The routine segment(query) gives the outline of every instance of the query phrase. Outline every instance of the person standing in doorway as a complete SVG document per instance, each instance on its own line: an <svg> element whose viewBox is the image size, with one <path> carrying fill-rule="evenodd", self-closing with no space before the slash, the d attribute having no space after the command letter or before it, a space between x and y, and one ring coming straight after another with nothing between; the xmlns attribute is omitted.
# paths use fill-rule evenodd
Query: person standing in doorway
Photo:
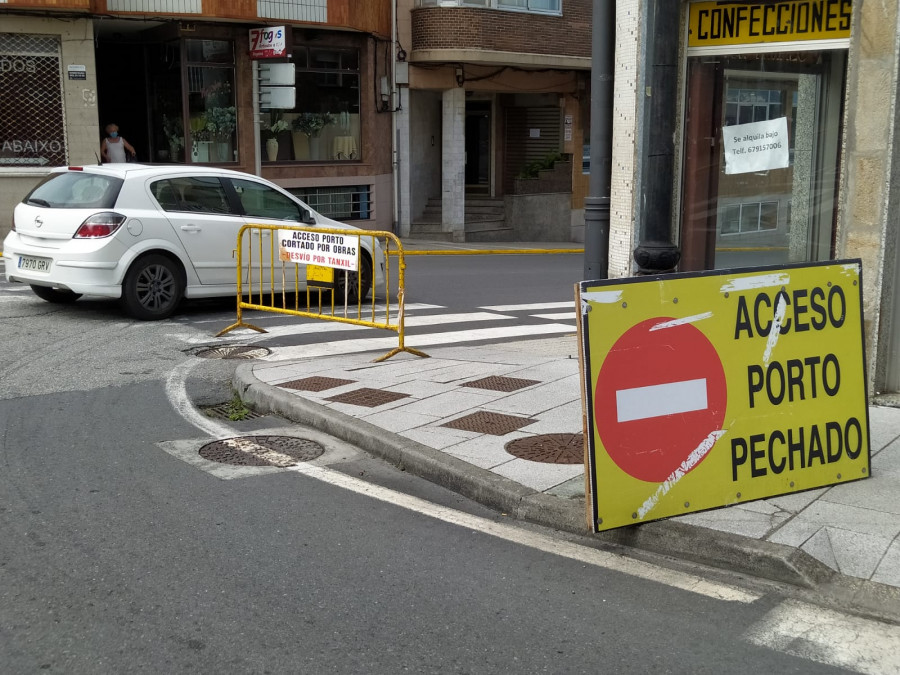
<svg viewBox="0 0 900 675"><path fill-rule="evenodd" d="M123 138L118 135L118 126L114 123L110 123L105 128L107 136L101 143L101 155L103 163L125 163L127 160L126 152L134 159L136 153L135 149Z"/></svg>

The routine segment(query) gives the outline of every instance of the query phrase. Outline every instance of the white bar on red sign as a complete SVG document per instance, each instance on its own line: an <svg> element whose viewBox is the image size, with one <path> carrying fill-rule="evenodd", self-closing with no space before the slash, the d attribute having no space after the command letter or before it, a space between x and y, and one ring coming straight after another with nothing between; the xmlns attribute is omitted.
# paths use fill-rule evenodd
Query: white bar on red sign
<svg viewBox="0 0 900 675"><path fill-rule="evenodd" d="M616 392L618 422L632 421L682 413L704 410L708 407L706 378L698 379L620 390Z"/></svg>

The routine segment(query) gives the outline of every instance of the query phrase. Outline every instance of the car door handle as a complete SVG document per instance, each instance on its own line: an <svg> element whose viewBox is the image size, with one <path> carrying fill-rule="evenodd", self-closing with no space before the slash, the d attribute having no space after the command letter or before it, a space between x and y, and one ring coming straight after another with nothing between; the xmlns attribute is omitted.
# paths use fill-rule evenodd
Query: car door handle
<svg viewBox="0 0 900 675"><path fill-rule="evenodd" d="M202 230L201 226L190 225L183 225L179 228L183 231L188 232L201 232Z"/></svg>

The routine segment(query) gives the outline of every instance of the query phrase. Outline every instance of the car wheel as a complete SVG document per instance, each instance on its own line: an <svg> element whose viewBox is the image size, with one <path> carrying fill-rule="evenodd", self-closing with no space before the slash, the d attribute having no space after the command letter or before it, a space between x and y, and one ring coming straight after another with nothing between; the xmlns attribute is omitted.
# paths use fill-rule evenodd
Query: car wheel
<svg viewBox="0 0 900 675"><path fill-rule="evenodd" d="M81 295L65 289L57 289L44 286L34 285L30 285L32 291L41 299L54 304L69 304L76 301Z"/></svg>
<svg viewBox="0 0 900 675"><path fill-rule="evenodd" d="M364 300L367 296L372 286L372 264L368 254L364 253L360 259L360 272L335 270L335 305L343 305L345 294L345 278L348 287L347 294L347 304L351 305L360 303L360 298ZM361 285L359 280L361 274Z"/></svg>
<svg viewBox="0 0 900 675"><path fill-rule="evenodd" d="M126 311L132 316L140 320L159 320L169 317L174 311L183 297L185 283L183 271L178 263L161 254L150 254L140 258L133 263L125 277L122 288L122 302Z"/></svg>

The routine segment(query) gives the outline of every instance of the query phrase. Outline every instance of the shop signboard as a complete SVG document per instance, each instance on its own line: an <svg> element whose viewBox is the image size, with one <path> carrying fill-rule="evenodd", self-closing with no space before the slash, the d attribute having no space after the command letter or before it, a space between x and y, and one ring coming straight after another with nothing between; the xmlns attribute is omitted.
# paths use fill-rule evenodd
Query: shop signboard
<svg viewBox="0 0 900 675"><path fill-rule="evenodd" d="M691 3L689 12L688 47L701 47L847 39L850 35L852 8L851 0L784 0L773 2L728 2L712 1Z"/></svg>
<svg viewBox="0 0 900 675"><path fill-rule="evenodd" d="M583 392L588 425L586 444L590 490L589 518L595 532L869 477L869 439L861 293L861 262L852 261L582 282L579 286Z"/></svg>

